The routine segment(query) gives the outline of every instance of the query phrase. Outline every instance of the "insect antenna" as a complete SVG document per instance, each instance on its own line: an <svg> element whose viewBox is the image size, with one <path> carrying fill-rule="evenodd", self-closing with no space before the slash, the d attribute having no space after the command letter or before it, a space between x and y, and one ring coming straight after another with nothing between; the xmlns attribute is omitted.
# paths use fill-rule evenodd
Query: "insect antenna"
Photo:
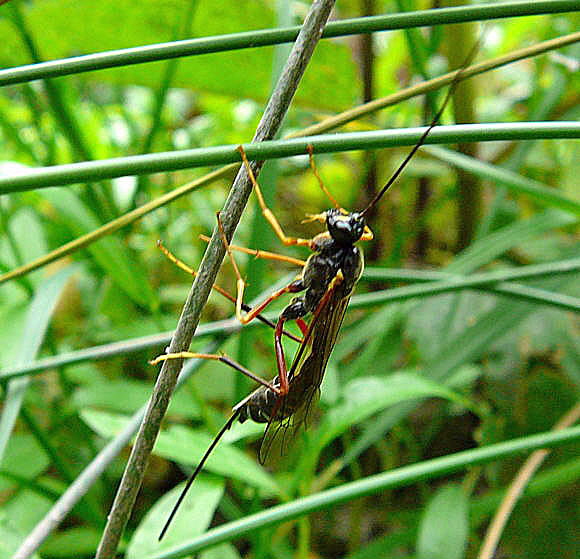
<svg viewBox="0 0 580 559"><path fill-rule="evenodd" d="M186 484L172 510L159 536L158 540L161 541L165 535L173 519L184 499L188 491L202 469L210 455L222 437L232 426L235 421L238 418L240 411L235 411L215 437L203 456L192 475L189 478Z"/></svg>
<svg viewBox="0 0 580 559"><path fill-rule="evenodd" d="M442 104L429 125L415 145L386 183L369 204L369 205L359 213L363 216L373 208L397 179L418 150L425 142L432 129L437 125L458 84L459 84L466 69L471 63L479 50L484 36L483 31L474 45L468 54L463 64L457 71L450 85L444 100Z"/></svg>

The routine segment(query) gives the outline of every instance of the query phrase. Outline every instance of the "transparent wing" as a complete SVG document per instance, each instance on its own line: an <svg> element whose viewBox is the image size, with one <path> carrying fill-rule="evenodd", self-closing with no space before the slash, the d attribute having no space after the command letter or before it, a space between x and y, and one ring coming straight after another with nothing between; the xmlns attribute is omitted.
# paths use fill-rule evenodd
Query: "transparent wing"
<svg viewBox="0 0 580 559"><path fill-rule="evenodd" d="M336 288L329 295L325 304L318 308L310 324L308 335L296 354L289 372L289 393L282 397L271 415L275 418L269 422L262 438L258 455L259 462L263 464L272 450L277 449L280 455L285 455L286 446L295 438L299 428L308 426L309 416L319 396L320 389L327 363L335 343L351 296L343 297Z"/></svg>

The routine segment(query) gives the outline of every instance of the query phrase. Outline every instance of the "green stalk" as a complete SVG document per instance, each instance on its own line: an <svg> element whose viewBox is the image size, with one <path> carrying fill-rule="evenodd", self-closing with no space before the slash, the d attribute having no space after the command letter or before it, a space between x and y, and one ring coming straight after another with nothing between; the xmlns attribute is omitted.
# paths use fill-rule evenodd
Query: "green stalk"
<svg viewBox="0 0 580 559"><path fill-rule="evenodd" d="M171 171L189 168L239 162L240 158L237 146L229 145L116 158L40 168L16 176L0 177L0 194L25 191L40 188L133 175ZM247 144L243 146L250 160L258 161L306 154L308 145L313 145L315 153L325 153L356 150L364 150L415 145L424 131L423 127L394 130L385 130L312 136ZM565 122L493 123L435 127L426 140L426 144L445 144L463 142L552 139L580 139L580 122Z"/></svg>
<svg viewBox="0 0 580 559"><path fill-rule="evenodd" d="M125 66L166 59L284 43L294 41L301 27L295 26L287 29L254 31L220 36L164 43L87 55L6 69L0 72L0 86L115 67ZM357 34L417 27L423 27L462 22L570 12L578 9L578 0L537 0L533 2L521 1L467 6L352 19L329 23L322 38L329 38Z"/></svg>
<svg viewBox="0 0 580 559"><path fill-rule="evenodd" d="M487 290L498 293L502 282L510 282L514 280L547 277L562 274L576 273L580 271L580 258L579 258L520 268L462 276L445 272L372 268L366 268L363 279L370 281L396 281L431 282L426 285L402 287L354 297L349 308L357 308L386 301L404 300L413 296L413 288L422 287L424 295L437 294L446 288L450 291L455 291L469 287ZM82 362L104 359L116 356L139 352L147 349L166 346L171 337L171 332L164 333L98 346L47 358L0 372L0 385L16 377L40 373L46 370ZM195 333L197 337L232 333L238 330L260 327L259 321L253 321L243 327L233 319L202 324ZM264 313L266 317L272 319L278 318L276 313Z"/></svg>
<svg viewBox="0 0 580 559"><path fill-rule="evenodd" d="M173 190L78 238L25 265L0 276L0 283L28 273L89 245L121 228L199 188L234 172L238 168L238 164L230 164L178 187ZM453 80L455 73L451 72L442 76L359 106L324 120L288 136L297 137L326 132L332 130L384 108L447 85ZM578 32L511 52L507 55L498 57L476 64L465 69L464 74L466 78L498 68L502 66L572 44L580 40L580 32Z"/></svg>
<svg viewBox="0 0 580 559"><path fill-rule="evenodd" d="M395 488L408 486L423 480L432 480L464 469L540 448L559 446L577 441L580 437L580 425L566 430L536 434L472 450L465 451L403 467L372 476L319 493L290 502L215 528L188 542L149 557L146 559L173 559L185 556L220 543L244 537L250 533L318 511L325 510L361 497L378 494Z"/></svg>

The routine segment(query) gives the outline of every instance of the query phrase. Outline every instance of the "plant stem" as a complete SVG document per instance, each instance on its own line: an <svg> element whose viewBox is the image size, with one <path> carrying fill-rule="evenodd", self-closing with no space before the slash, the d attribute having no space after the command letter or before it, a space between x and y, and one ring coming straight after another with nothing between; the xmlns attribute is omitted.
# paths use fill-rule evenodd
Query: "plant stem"
<svg viewBox="0 0 580 559"><path fill-rule="evenodd" d="M293 41L298 34L299 26L276 30L255 30L248 32L157 44L92 54L5 69L0 71L0 86L109 68L138 64L166 59L278 44ZM503 2L410 12L399 14L392 14L331 22L326 29L322 37L327 38L416 27L422 27L472 21L570 12L578 9L577 0L536 0L532 2Z"/></svg>
<svg viewBox="0 0 580 559"><path fill-rule="evenodd" d="M148 459L156 439L182 364L181 360L164 361L111 510L108 521L96 554L96 559L111 559L115 556L118 545L132 509L147 466ZM254 142L260 142L274 137L280 126L334 4L334 0L316 0L312 6L289 57L281 77L269 101L254 137ZM216 227L183 309L168 352L179 352L188 348L225 253L225 249ZM236 177L222 213L222 221L227 238L231 237L253 187L243 166ZM256 175L261 165L254 162L253 168Z"/></svg>

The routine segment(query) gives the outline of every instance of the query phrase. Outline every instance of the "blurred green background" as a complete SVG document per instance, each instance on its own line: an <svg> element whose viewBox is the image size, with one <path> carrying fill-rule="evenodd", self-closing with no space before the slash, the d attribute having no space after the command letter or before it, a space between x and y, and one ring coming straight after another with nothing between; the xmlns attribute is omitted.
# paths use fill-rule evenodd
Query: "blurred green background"
<svg viewBox="0 0 580 559"><path fill-rule="evenodd" d="M214 454L163 545L175 545L217 526L283 502L404 465L549 429L578 401L580 366L578 323L569 309L550 300L550 293L579 297L577 273L547 274L518 283L548 292L547 301L522 300L505 293L464 290L430 297L430 283L413 299L367 305L353 301L306 433L297 433L283 457L275 452L264 469L255 460L260 428L238 425ZM17 374L39 358L53 357L57 363L3 383L0 428L0 553L8 558L67 487L148 399L157 370L146 362L163 351L168 335L137 347L134 339L172 331L192 281L156 249L157 238L193 268L199 264L206 244L197 237L212 230L232 179L226 177L188 194L80 250L0 285L0 365L4 373ZM578 150L573 141L535 140L423 149L370 218L376 240L364 247L369 274L360 283L358 293L381 291L424 280L419 271L438 270L459 275L517 269L578 258ZM290 46L280 45L156 62L4 87L0 93L0 174L14 175L26 168L249 141ZM476 558L488 522L523 459L516 457L349 502L201 552L202 557ZM0 7L0 64L5 67L158 42L299 24L310 3L258 0L189 1L12 1ZM368 100L393 93L461 65L482 27L468 24L324 40L318 46L284 125L283 136ZM206 173L209 169L195 169L15 193L0 198L0 273L8 273ZM253 385L218 363L204 363L176 395L122 545L126 558L147 557L158 550L156 536L179 488L167 493L189 473L233 406ZM460 87L443 122L509 122L578 119L578 44L487 73ZM554 450L509 520L500 545L501 557L572 558L578 551L578 445ZM304 156L267 162L259 181L287 233L310 237L320 230L301 219L328 207ZM128 454L126 447L38 553L38 557L89 557L93 554ZM361 208L388 178L408 151L387 149L316 156L316 163L326 185L346 209ZM556 14L488 22L479 61L576 31L578 14ZM272 333L261 325L230 336L219 323L193 342L196 350L225 351L265 378L274 376ZM428 121L445 94L434 93L352 121L341 132L418 126ZM240 257L249 301L297 273L292 267ZM236 244L273 251L282 250L252 200L236 233ZM428 2L338 1L335 19L431 8ZM488 163L477 176L455 169L445 161L453 149ZM213 294L204 311L203 323L231 317L232 304ZM234 293L235 277L226 263L218 283ZM100 358L115 342L126 342L114 355ZM539 187L537 196L525 194L528 185ZM306 258L304 251L288 249L293 256Z"/></svg>

